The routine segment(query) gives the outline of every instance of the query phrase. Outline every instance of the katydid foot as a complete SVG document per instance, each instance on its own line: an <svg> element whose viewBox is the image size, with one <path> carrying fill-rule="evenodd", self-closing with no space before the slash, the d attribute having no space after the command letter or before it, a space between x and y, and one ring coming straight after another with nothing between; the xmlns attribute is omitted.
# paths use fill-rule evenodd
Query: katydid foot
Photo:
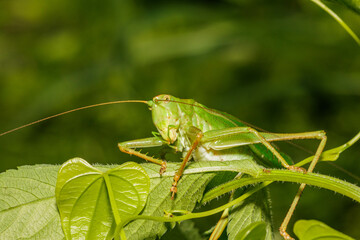
<svg viewBox="0 0 360 240"><path fill-rule="evenodd" d="M279 231L281 236L286 240L296 240L290 236L285 230L285 229L280 228Z"/></svg>
<svg viewBox="0 0 360 240"><path fill-rule="evenodd" d="M159 171L160 176L161 175L166 171L167 165L166 161L163 160L162 164L161 162L161 167Z"/></svg>
<svg viewBox="0 0 360 240"><path fill-rule="evenodd" d="M173 179L172 187L170 189L171 195L171 199L174 199L175 195L177 192L177 184L180 178L180 176L176 174Z"/></svg>

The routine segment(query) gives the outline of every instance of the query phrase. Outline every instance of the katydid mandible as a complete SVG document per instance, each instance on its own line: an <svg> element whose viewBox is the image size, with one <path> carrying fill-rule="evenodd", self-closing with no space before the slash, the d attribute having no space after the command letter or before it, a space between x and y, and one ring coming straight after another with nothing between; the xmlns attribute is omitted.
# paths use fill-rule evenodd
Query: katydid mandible
<svg viewBox="0 0 360 240"><path fill-rule="evenodd" d="M136 100L118 101L96 104L75 109L51 116L22 126L0 134L2 136L9 133L34 124L75 111L100 106L121 103L131 102L144 103L148 105L152 113L152 118L155 125L159 132L159 136L123 142L118 144L119 149L123 152L140 157L150 162L160 165L160 175L166 171L166 161L148 156L135 149L168 145L183 153L183 160L181 165L174 177L172 186L170 190L173 199L177 191L178 183L182 175L188 161L192 158L196 161L224 161L239 160L239 156L250 151L259 158L273 165L282 166L292 171L308 172L312 172L326 144L326 136L324 131L320 131L297 133L276 133L260 132L253 128L248 126L236 118L226 113L211 109L191 99L181 99L168 95L163 94L155 97L151 101ZM272 146L271 142L276 141L294 140L292 139L317 139L321 140L312 162L307 170L302 168L293 166L291 160L284 154L279 152ZM286 240L293 239L286 231L287 226L303 191L306 185L301 184L288 212L280 227L280 233Z"/></svg>

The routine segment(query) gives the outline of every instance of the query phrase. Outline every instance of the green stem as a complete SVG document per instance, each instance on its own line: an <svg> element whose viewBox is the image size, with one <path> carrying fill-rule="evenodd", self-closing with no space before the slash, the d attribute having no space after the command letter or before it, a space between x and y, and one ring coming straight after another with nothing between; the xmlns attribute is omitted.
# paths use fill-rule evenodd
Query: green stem
<svg viewBox="0 0 360 240"><path fill-rule="evenodd" d="M319 0L309 0L311 1L317 5L325 11L337 21L348 33L356 42L360 47L360 40L358 37L344 21L334 12Z"/></svg>
<svg viewBox="0 0 360 240"><path fill-rule="evenodd" d="M360 139L360 132L358 132L357 135L356 135L350 140L346 143L348 147L349 147L355 143Z"/></svg>
<svg viewBox="0 0 360 240"><path fill-rule="evenodd" d="M197 213L189 213L182 216L176 216L168 217L170 216L162 217L152 216L142 215L134 216L127 219L126 221L122 222L121 226L119 227L122 227L128 223L128 222L139 219L143 219L156 221L165 222L178 222L191 219L198 218L206 217L220 212L232 206L241 202L250 196L254 193L268 185L269 184L265 183L255 187L238 198L228 203L214 209L208 211Z"/></svg>
<svg viewBox="0 0 360 240"><path fill-rule="evenodd" d="M260 172L258 176L254 177L243 178L231 181L211 190L204 195L202 202L206 202L211 200L234 189L248 185L268 181L282 181L289 182L304 183L315 186L327 189L344 195L360 203L360 188L357 186L339 179L327 176L321 174L311 173L305 173L294 172L286 170L281 170L275 169L273 170L268 170L261 173Z"/></svg>

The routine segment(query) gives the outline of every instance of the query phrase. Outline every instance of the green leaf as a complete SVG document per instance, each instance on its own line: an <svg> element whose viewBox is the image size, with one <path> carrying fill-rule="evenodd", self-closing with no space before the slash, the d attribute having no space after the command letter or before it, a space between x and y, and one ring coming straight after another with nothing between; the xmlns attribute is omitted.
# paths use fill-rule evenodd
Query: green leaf
<svg viewBox="0 0 360 240"><path fill-rule="evenodd" d="M164 216L164 210L169 211L177 209L192 211L197 203L201 199L204 190L207 184L215 174L211 172L205 172L211 169L216 170L216 164L210 163L211 164L193 163L188 165L185 173L193 172L194 174L183 175L178 186L178 191L175 197L175 200L171 200L170 189L173 180L173 176L180 164L168 163L166 172L160 177L159 172L159 166L152 164L142 164L142 165L149 175L151 180L150 183L150 193L145 207L141 215L152 216ZM158 221L146 220L141 219L129 223L124 229L129 240L155 239L162 236L167 230L172 228L176 225ZM230 170L230 165L227 166Z"/></svg>
<svg viewBox="0 0 360 240"><path fill-rule="evenodd" d="M248 198L243 202L232 207L230 213L229 218L229 222L227 230L228 235L230 240L269 240L273 239L272 233L271 222L270 199L268 189L261 189Z"/></svg>
<svg viewBox="0 0 360 240"><path fill-rule="evenodd" d="M23 166L18 168L18 170L9 170L0 174L0 239L48 239L57 240L64 239L64 235L61 228L60 219L56 205L55 196L54 198L57 172L60 166L40 165L33 166Z"/></svg>
<svg viewBox="0 0 360 240"><path fill-rule="evenodd" d="M55 192L63 229L67 239L100 239L112 239L116 225L130 216L139 214L145 205L149 190L150 181L148 176L144 169L138 164L132 162L128 162L104 172L93 167L83 159L75 158L64 163L60 169L58 175L58 179Z"/></svg>
<svg viewBox="0 0 360 240"><path fill-rule="evenodd" d="M322 239L331 240L354 240L354 239L338 231L333 229L325 224L319 221L315 220L300 220L295 223L294 228L294 232L299 239L302 240L324 240Z"/></svg>
<svg viewBox="0 0 360 240"><path fill-rule="evenodd" d="M248 225L247 227L243 229L238 233L234 239L239 240L262 240L266 239L267 227L267 223L259 221Z"/></svg>

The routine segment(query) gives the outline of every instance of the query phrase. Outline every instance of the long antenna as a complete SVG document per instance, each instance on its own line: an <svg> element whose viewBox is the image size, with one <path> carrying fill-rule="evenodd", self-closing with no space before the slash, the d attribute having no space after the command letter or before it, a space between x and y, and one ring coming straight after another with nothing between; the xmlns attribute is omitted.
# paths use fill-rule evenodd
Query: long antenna
<svg viewBox="0 0 360 240"><path fill-rule="evenodd" d="M0 137L10 133L32 125L37 124L44 121L60 116L77 111L95 107L107 105L122 103L143 103L147 104L147 101L141 100L125 100L121 101L114 101L101 103L85 106L77 108L63 112L47 117L35 121L21 126L7 131L2 133L0 133Z"/></svg>

